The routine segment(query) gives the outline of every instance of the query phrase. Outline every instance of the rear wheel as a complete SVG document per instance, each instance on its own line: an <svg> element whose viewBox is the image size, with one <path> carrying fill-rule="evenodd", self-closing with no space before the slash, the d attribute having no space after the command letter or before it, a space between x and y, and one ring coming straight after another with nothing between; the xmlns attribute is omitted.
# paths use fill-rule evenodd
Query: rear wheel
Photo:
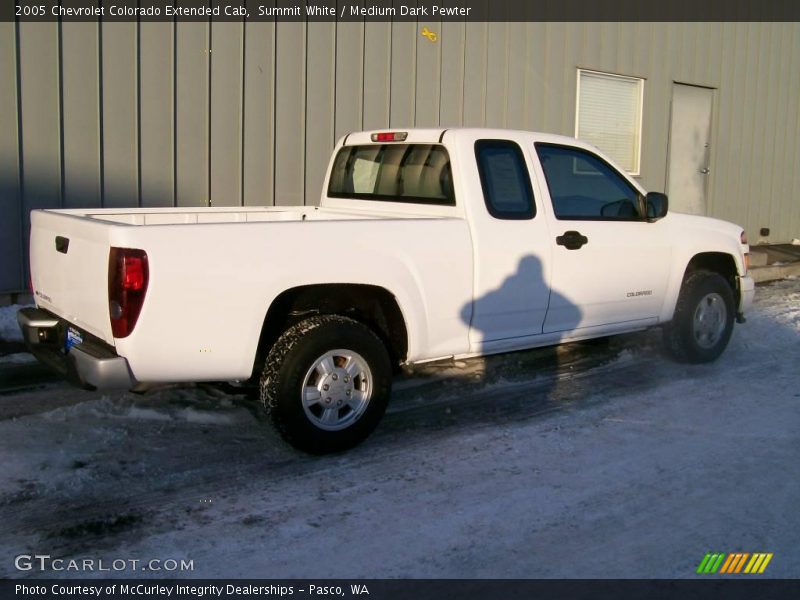
<svg viewBox="0 0 800 600"><path fill-rule="evenodd" d="M696 271L687 276L683 283L672 321L664 327L665 346L673 356L685 362L696 363L710 362L718 358L726 348L732 334L735 310L733 291L727 281L719 274L707 271Z"/></svg>
<svg viewBox="0 0 800 600"><path fill-rule="evenodd" d="M276 428L289 443L303 451L320 454L345 450L363 441L375 428L385 412L391 385L391 366L387 351L380 339L365 325L346 317L326 315L306 319L288 329L277 341L268 355L260 383L260 396Z"/></svg>

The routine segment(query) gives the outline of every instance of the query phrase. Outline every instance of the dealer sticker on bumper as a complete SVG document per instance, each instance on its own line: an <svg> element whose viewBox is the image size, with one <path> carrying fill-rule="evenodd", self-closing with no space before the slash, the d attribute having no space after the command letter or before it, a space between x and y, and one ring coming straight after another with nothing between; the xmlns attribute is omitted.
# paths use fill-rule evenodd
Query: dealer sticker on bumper
<svg viewBox="0 0 800 600"><path fill-rule="evenodd" d="M65 345L65 351L69 352L72 347L79 344L83 342L81 332L71 327L70 326L67 330Z"/></svg>

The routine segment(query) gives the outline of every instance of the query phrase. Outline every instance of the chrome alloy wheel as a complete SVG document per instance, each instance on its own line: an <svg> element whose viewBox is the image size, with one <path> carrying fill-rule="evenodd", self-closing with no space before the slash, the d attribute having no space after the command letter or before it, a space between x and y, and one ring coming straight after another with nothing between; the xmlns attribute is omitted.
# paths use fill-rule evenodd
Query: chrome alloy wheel
<svg viewBox="0 0 800 600"><path fill-rule="evenodd" d="M702 298L695 309L693 321L693 334L696 341L699 346L706 349L713 347L719 342L726 328L727 318L727 311L724 299L718 293L712 292Z"/></svg>
<svg viewBox="0 0 800 600"><path fill-rule="evenodd" d="M366 360L358 353L345 349L336 349L328 352L316 359L303 379L302 396L303 408L308 419L318 428L329 431L338 431L350 426L361 417L368 407L372 393L372 375Z"/></svg>

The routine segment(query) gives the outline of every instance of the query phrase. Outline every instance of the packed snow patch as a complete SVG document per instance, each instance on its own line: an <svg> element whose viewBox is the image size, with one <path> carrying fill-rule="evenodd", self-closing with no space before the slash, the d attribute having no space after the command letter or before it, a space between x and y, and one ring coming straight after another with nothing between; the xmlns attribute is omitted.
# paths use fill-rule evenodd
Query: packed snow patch
<svg viewBox="0 0 800 600"><path fill-rule="evenodd" d="M167 388L163 391L155 392L141 396L126 394L119 396L104 395L99 399L52 410L42 415L48 419L58 421L71 421L86 418L115 419L137 421L155 421L165 423L186 423L202 425L229 426L252 421L253 417L248 411L235 405L228 398L218 399L207 391L200 388L191 387L184 389Z"/></svg>
<svg viewBox="0 0 800 600"><path fill-rule="evenodd" d="M205 410L198 410L192 407L178 408L171 407L165 410L140 407L133 405L111 415L120 418L145 420L166 421L183 421L189 423L208 425L232 425L240 420L240 415L236 413L216 412Z"/></svg>
<svg viewBox="0 0 800 600"><path fill-rule="evenodd" d="M31 364L36 362L36 360L32 354L23 352L24 353L16 353L0 356L0 366L11 365Z"/></svg>

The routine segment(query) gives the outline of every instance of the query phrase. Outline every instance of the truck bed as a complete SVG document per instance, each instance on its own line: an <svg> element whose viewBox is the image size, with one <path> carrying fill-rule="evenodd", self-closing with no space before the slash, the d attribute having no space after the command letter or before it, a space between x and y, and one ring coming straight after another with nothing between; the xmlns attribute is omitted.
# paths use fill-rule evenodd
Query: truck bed
<svg viewBox="0 0 800 600"><path fill-rule="evenodd" d="M373 211L370 206L342 207L244 207L33 210L31 241L32 285L37 305L110 346L129 360L137 381L233 380L250 377L261 324L273 300L282 292L306 284L305 277L311 272L318 284L351 284L379 286L396 294L400 304L414 308L406 318L424 320L423 331L433 330L437 343L429 343L424 336L415 336L408 354L425 351L439 355L456 340L467 344L467 325L459 316L472 286L471 242L465 218L425 213L425 206L400 212L397 206L379 206ZM146 253L149 275L145 301L134 332L126 338L112 336L109 308L110 253L113 248L138 249Z"/></svg>
<svg viewBox="0 0 800 600"><path fill-rule="evenodd" d="M378 211L360 211L301 206L297 207L232 207L172 208L86 209L68 209L51 211L71 216L118 224L142 226L155 225L208 224L300 221L358 220L386 218L419 218L424 215Z"/></svg>

